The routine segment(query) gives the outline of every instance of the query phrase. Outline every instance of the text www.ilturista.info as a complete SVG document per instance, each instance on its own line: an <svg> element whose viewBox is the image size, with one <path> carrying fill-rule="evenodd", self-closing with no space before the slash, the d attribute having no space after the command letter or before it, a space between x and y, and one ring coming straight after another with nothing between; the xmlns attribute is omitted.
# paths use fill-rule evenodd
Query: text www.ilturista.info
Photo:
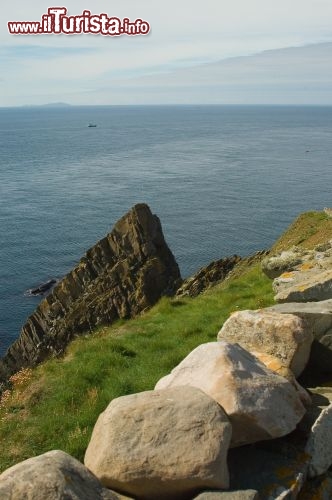
<svg viewBox="0 0 332 500"><path fill-rule="evenodd" d="M127 18L120 19L116 17L109 17L104 13L93 16L89 10L84 10L81 16L67 16L67 9L64 7L50 7L47 14L42 15L41 22L8 22L8 30L10 34L18 35L59 34L65 34L69 35L80 34L100 34L106 36L116 36L127 35L131 36L140 35L146 35L150 32L150 27L149 23L141 19L136 19L135 21L131 21Z"/></svg>

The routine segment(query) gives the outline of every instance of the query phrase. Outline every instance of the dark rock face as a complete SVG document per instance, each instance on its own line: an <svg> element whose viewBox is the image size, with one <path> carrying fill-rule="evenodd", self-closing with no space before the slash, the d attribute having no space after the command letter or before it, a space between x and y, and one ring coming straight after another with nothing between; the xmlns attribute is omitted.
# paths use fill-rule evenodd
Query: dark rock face
<svg viewBox="0 0 332 500"><path fill-rule="evenodd" d="M99 325L111 323L119 318L131 318L155 304L161 296L174 293L181 281L181 277L178 266L164 239L160 222L157 216L153 215L147 205L140 204L135 206L123 217L118 221L112 231L88 251L75 268L60 281L40 304L24 325L18 338L0 361L0 381L6 379L22 367L35 365L53 354L60 354L75 334L86 332Z"/></svg>
<svg viewBox="0 0 332 500"><path fill-rule="evenodd" d="M177 296L188 296L195 297L210 287L225 279L228 274L233 270L234 266L241 261L241 257L234 255L232 257L224 258L217 261L214 261L207 266L201 269L193 276L184 281L182 285L177 292Z"/></svg>

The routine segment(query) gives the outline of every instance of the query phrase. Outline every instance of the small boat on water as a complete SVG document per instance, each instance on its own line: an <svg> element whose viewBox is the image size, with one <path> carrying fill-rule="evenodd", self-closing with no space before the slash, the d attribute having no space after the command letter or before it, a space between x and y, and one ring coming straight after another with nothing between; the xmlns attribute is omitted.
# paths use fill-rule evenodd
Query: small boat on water
<svg viewBox="0 0 332 500"><path fill-rule="evenodd" d="M97 124L91 123L89 123L88 126L88 128L96 128L97 126Z"/></svg>
<svg viewBox="0 0 332 500"><path fill-rule="evenodd" d="M36 287L31 289L27 290L26 295L32 296L43 295L51 289L57 282L57 280L55 279L51 279L46 282L42 283Z"/></svg>

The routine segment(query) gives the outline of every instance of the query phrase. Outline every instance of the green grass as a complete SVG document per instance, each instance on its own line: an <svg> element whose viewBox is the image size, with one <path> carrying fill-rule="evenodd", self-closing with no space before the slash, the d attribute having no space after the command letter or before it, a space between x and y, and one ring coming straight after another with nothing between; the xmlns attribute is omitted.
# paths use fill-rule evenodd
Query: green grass
<svg viewBox="0 0 332 500"><path fill-rule="evenodd" d="M63 359L53 359L34 369L20 374L7 400L0 402L0 438L1 442L0 471L20 461L53 449L61 449L82 460L94 425L98 416L114 398L131 393L152 389L157 381L174 367L194 348L202 343L216 340L217 333L232 311L265 307L273 303L271 281L262 274L259 262L251 265L244 261L231 278L194 299L163 299L149 312L133 320L119 322L110 327L105 327L88 336L83 336L71 343ZM300 216L279 239L272 249L272 253L297 245L311 248L332 238L332 221L323 212L308 212Z"/></svg>
<svg viewBox="0 0 332 500"><path fill-rule="evenodd" d="M216 340L217 333L232 311L244 309L255 309L268 306L273 302L271 281L261 273L259 264L248 270L241 276L229 280L194 299L189 298L176 300L163 298L151 311L133 320L120 322L110 327L104 327L92 335L81 337L70 345L64 358L50 360L28 373L28 380L16 384L13 392L0 410L0 438L1 442L0 471L18 462L51 449L61 449L82 460L96 419L114 397L152 389L157 381L174 367L194 348L202 343Z"/></svg>

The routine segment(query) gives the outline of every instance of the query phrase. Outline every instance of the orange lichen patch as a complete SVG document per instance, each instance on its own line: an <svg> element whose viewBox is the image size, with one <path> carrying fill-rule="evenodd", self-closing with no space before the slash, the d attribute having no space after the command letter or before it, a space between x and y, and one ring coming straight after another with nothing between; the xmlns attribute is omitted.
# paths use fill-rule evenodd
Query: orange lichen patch
<svg viewBox="0 0 332 500"><path fill-rule="evenodd" d="M294 475L294 470L288 467L281 467L275 471L276 476L281 479L285 479L290 477ZM291 484L289 485L293 484L293 481L290 481Z"/></svg>
<svg viewBox="0 0 332 500"><path fill-rule="evenodd" d="M254 355L271 370L277 372L278 372L283 369L285 369L285 365L277 358L268 354L255 351L252 351L253 356Z"/></svg>
<svg viewBox="0 0 332 500"><path fill-rule="evenodd" d="M301 292L304 292L307 288L307 286L305 285L301 285L297 287L297 290Z"/></svg>
<svg viewBox="0 0 332 500"><path fill-rule="evenodd" d="M295 274L294 272L286 272L282 274L281 274L280 278L286 279L293 278L294 278Z"/></svg>
<svg viewBox="0 0 332 500"><path fill-rule="evenodd" d="M315 267L313 263L309 262L306 262L304 263L297 268L298 270L302 271L306 271L314 268Z"/></svg>

